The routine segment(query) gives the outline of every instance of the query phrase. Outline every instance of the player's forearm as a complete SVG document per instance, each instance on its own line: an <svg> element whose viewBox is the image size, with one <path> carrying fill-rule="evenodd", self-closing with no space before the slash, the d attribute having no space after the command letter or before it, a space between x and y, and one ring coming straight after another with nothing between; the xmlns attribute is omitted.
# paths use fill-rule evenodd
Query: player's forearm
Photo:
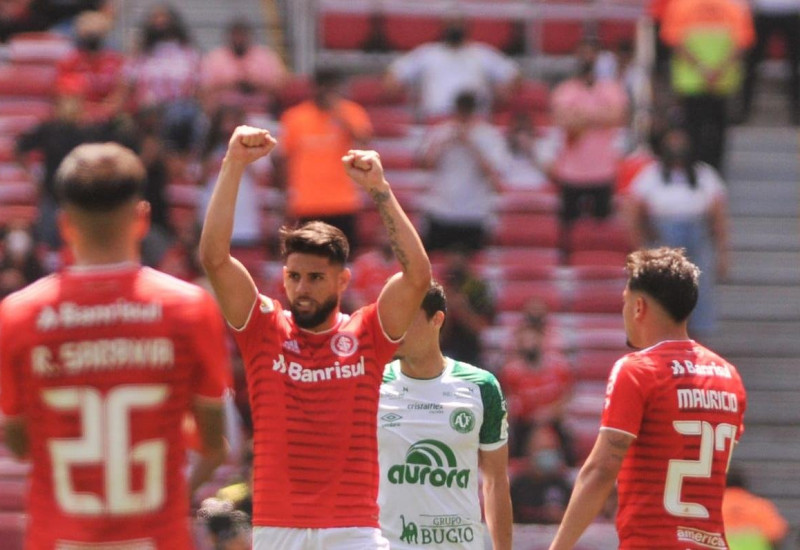
<svg viewBox="0 0 800 550"><path fill-rule="evenodd" d="M512 550L513 516L512 505L510 495L508 477L498 480L493 480L486 478L483 484L485 517L492 541L494 550Z"/></svg>
<svg viewBox="0 0 800 550"><path fill-rule="evenodd" d="M240 181L247 164L230 160L226 158L223 163L209 203L204 222L199 245L200 259L206 270L212 269L228 259L230 255L230 244L233 228L234 212Z"/></svg>
<svg viewBox="0 0 800 550"><path fill-rule="evenodd" d="M568 550L572 549L586 529L598 515L612 490L614 486L617 472L608 470L601 465L587 462L579 473L575 486L562 522L555 538L549 550Z"/></svg>
<svg viewBox="0 0 800 550"><path fill-rule="evenodd" d="M414 286L427 290L430 285L431 275L431 267L429 259L419 236L411 221L402 209L387 182L382 188L372 189L370 193L379 213L384 226L388 234L392 249L402 269L404 279Z"/></svg>

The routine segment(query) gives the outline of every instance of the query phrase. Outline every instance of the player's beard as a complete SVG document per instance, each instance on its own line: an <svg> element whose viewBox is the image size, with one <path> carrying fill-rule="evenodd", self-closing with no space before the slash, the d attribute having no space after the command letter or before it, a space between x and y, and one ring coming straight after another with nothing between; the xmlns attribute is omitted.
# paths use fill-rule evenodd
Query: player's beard
<svg viewBox="0 0 800 550"><path fill-rule="evenodd" d="M303 312L299 311L294 302L290 303L290 310L295 323L300 327L306 329L311 329L320 325L325 322L337 307L339 302L338 296L333 295L320 304L315 310Z"/></svg>

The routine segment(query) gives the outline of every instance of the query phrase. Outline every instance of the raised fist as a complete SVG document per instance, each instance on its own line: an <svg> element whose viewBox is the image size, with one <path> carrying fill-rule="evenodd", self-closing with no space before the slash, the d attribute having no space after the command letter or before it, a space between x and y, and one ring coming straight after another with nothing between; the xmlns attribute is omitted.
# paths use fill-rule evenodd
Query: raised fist
<svg viewBox="0 0 800 550"><path fill-rule="evenodd" d="M384 171L381 163L379 154L375 151L350 150L342 159L347 174L360 186L367 191L374 189L382 188L388 185L384 178Z"/></svg>
<svg viewBox="0 0 800 550"><path fill-rule="evenodd" d="M248 164L268 154L276 147L277 142L270 134L267 130L246 126L239 126L234 131L228 145L227 157L232 160L243 162Z"/></svg>

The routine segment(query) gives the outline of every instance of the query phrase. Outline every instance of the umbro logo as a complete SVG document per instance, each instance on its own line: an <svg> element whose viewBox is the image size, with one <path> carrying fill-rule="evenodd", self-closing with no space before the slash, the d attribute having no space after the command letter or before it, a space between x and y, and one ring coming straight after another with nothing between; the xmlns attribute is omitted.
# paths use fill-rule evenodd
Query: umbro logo
<svg viewBox="0 0 800 550"><path fill-rule="evenodd" d="M283 343L283 348L294 353L300 353L299 343L295 340L288 340Z"/></svg>

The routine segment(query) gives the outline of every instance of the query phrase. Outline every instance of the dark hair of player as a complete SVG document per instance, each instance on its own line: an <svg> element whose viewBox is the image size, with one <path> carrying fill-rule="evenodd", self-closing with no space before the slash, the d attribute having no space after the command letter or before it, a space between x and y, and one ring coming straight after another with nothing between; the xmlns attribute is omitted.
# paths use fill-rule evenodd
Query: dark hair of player
<svg viewBox="0 0 800 550"><path fill-rule="evenodd" d="M446 314L447 310L447 305L445 293L443 288L438 282L433 282L423 299L421 307L425 312L428 320L432 319L436 312L440 311Z"/></svg>
<svg viewBox="0 0 800 550"><path fill-rule="evenodd" d="M292 253L301 253L327 257L332 264L343 265L347 262L349 255L349 244L345 235L341 230L329 224L319 221L310 221L297 228L282 227L280 231L281 253L284 260Z"/></svg>
<svg viewBox="0 0 800 550"><path fill-rule="evenodd" d="M58 168L55 179L55 189L58 200L62 204L75 207L83 211L95 213L112 211L118 207L132 200L142 198L146 181L146 170L138 156L131 150L116 143L88 143L77 147L67 155Z"/></svg>
<svg viewBox="0 0 800 550"><path fill-rule="evenodd" d="M629 290L643 292L658 302L675 322L681 322L687 319L696 305L698 297L698 282L700 274L698 267L688 260L683 249L664 247L654 249L641 250L628 254L626 266L629 278L628 283Z"/></svg>

